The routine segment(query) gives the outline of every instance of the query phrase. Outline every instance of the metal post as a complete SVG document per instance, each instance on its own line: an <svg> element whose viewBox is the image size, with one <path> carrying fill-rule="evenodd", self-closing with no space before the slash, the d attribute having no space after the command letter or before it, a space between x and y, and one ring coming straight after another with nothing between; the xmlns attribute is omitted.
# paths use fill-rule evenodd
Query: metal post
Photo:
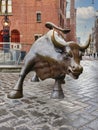
<svg viewBox="0 0 98 130"><path fill-rule="evenodd" d="M4 46L3 44L4 50L4 52L8 52L9 50L10 44L9 46L10 38L10 34L9 36L10 28L10 21L8 17L7 11L6 9L4 17L2 21L3 29L3 38Z"/></svg>

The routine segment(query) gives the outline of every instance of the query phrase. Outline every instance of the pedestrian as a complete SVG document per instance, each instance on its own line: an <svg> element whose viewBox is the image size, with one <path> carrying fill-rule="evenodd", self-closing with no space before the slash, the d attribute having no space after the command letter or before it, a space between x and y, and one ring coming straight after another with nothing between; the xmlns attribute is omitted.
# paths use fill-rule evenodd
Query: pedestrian
<svg viewBox="0 0 98 130"><path fill-rule="evenodd" d="M94 54L94 59L95 57L95 52Z"/></svg>
<svg viewBox="0 0 98 130"><path fill-rule="evenodd" d="M97 59L98 57L98 51L97 53Z"/></svg>

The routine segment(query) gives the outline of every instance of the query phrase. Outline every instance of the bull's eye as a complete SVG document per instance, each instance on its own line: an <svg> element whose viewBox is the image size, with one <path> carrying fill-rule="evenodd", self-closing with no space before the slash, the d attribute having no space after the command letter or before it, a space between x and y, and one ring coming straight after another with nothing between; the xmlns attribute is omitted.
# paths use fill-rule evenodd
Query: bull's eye
<svg viewBox="0 0 98 130"><path fill-rule="evenodd" d="M68 59L72 57L72 54L67 52L65 52L64 59Z"/></svg>

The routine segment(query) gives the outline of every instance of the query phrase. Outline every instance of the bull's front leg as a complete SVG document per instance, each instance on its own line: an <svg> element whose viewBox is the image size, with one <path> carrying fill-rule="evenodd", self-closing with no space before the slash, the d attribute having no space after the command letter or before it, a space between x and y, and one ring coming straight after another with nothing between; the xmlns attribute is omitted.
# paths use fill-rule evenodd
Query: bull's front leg
<svg viewBox="0 0 98 130"><path fill-rule="evenodd" d="M26 76L32 69L33 64L30 62L28 62L28 63L24 65L19 75L19 78L13 90L13 91L10 92L7 97L13 99L22 98L23 96L23 83L24 79Z"/></svg>
<svg viewBox="0 0 98 130"><path fill-rule="evenodd" d="M10 98L15 99L24 97L23 96L23 90L22 85L23 87L23 76L21 75L19 75L19 78L15 86L11 92L9 93L7 97Z"/></svg>
<svg viewBox="0 0 98 130"><path fill-rule="evenodd" d="M61 99L64 98L64 94L62 88L62 86L60 85L64 84L64 79L61 79L57 78L56 80L55 78L55 83L53 87L53 90L51 94L51 98L57 99Z"/></svg>

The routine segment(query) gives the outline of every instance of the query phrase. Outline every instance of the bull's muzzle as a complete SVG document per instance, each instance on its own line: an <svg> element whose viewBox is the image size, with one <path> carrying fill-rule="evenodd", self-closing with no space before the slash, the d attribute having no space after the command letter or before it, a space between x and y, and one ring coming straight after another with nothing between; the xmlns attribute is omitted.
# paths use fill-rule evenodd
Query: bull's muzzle
<svg viewBox="0 0 98 130"><path fill-rule="evenodd" d="M78 66L74 66L70 67L72 66L68 67L68 74L70 75L75 79L77 79L79 76L83 71L83 67L80 65L76 65Z"/></svg>

